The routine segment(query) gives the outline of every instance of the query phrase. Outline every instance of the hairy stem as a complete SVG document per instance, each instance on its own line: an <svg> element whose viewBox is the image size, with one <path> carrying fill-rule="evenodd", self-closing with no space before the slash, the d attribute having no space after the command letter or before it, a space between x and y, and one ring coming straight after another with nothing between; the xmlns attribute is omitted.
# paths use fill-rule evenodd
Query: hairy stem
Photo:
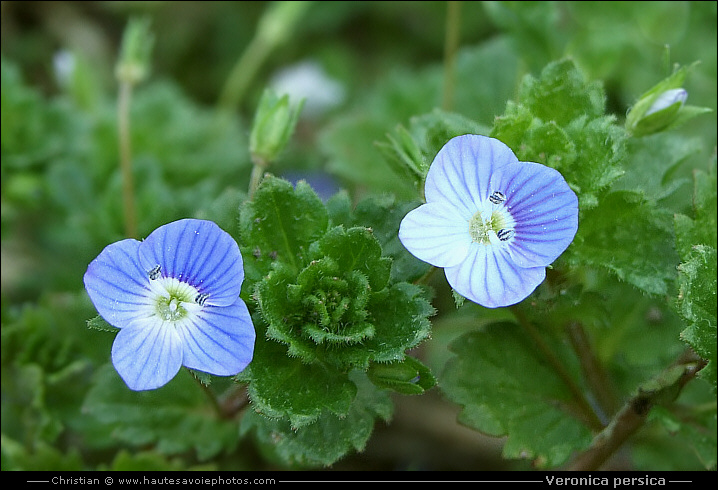
<svg viewBox="0 0 718 490"><path fill-rule="evenodd" d="M638 393L628 400L605 429L595 437L590 447L577 455L567 469L578 471L591 471L599 469L627 440L643 426L651 409L655 404L670 401L676 398L686 383L693 379L698 371L703 368L707 362L696 357L691 351L687 351L676 363L638 389Z"/></svg>
<svg viewBox="0 0 718 490"><path fill-rule="evenodd" d="M565 366L556 356L546 343L537 329L529 320L519 307L513 306L511 310L521 326L527 334L531 337L542 354L568 388L572 395L585 421L592 430L597 432L602 430L604 426L578 386L568 372Z"/></svg>
<svg viewBox="0 0 718 490"><path fill-rule="evenodd" d="M132 90L132 83L128 81L121 81L119 86L118 105L118 133L119 155L123 184L123 206L125 225L125 233L128 238L137 238L137 229L136 214L134 197L134 179L132 169L132 160L130 129L130 109Z"/></svg>

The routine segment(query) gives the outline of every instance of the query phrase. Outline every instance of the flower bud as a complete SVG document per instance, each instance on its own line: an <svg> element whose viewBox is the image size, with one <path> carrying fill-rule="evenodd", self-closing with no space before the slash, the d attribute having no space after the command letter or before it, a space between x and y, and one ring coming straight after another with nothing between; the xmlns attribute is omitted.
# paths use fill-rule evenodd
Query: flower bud
<svg viewBox="0 0 718 490"><path fill-rule="evenodd" d="M126 27L123 36L120 54L118 62L116 66L116 76L118 80L134 85L144 80L148 75L150 71L150 58L154 43L154 37L150 30L150 24L149 19L132 19Z"/></svg>
<svg viewBox="0 0 718 490"><path fill-rule="evenodd" d="M644 115L644 117L661 111L668 110L675 112L680 109L686 101L688 94L686 90L682 88L675 89L671 89L664 92L659 95Z"/></svg>
<svg viewBox="0 0 718 490"><path fill-rule="evenodd" d="M696 116L711 111L707 108L689 106L685 104L688 96L688 92L683 87L688 71L693 65L677 69L673 74L661 81L643 94L627 114L625 127L635 137L645 136L673 128Z"/></svg>
<svg viewBox="0 0 718 490"><path fill-rule="evenodd" d="M407 355L402 361L385 363L372 363L369 367L367 374L369 378L374 385L384 389L390 389L399 393L407 395L420 394L431 388L436 384L436 380L431 371L418 360Z"/></svg>
<svg viewBox="0 0 718 490"><path fill-rule="evenodd" d="M278 97L272 90L265 90L261 98L255 117L250 135L250 152L255 163L264 166L275 160L286 145L293 132L304 102L304 99L296 106L291 106L288 95Z"/></svg>

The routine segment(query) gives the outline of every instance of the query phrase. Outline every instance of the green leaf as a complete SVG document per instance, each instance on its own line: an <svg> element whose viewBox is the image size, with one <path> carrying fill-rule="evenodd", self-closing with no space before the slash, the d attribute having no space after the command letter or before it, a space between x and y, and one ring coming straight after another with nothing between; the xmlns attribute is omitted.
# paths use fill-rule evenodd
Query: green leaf
<svg viewBox="0 0 718 490"><path fill-rule="evenodd" d="M241 429L242 436L253 430L266 455L281 464L292 467L310 467L331 465L352 450L362 451L372 431L376 417L386 421L390 419L393 409L391 401L386 393L376 389L361 374L354 372L350 379L359 387L356 397L346 415L340 416L324 410L316 421L308 425L297 428L285 419L270 419L254 412L246 413L242 420Z"/></svg>
<svg viewBox="0 0 718 490"><path fill-rule="evenodd" d="M2 434L1 444L2 452L2 471L52 471L56 472L65 471L80 471L85 469L79 450L73 447L68 450L61 450L42 442L35 444L32 451L28 451L22 444Z"/></svg>
<svg viewBox="0 0 718 490"><path fill-rule="evenodd" d="M675 281L675 266L679 260L672 245L674 240L671 223L671 213L646 202L636 193L622 191L609 194L601 200L601 204L597 207L583 212L579 219L579 230L573 243L569 249L567 259L576 266L589 266L607 270L617 277L650 294L666 294Z"/></svg>
<svg viewBox="0 0 718 490"><path fill-rule="evenodd" d="M585 83L581 74L569 59L548 65L538 80L528 76L524 79L518 102L508 101L504 115L496 119L490 134L513 149L520 161L538 162L559 170L578 195L581 210L596 207L603 191L624 174L623 163L625 153L626 131L615 124L615 117L603 115L603 92L599 85Z"/></svg>
<svg viewBox="0 0 718 490"><path fill-rule="evenodd" d="M647 199L658 200L670 197L669 201L672 209L681 210L689 201L690 193L684 195L675 192L687 183L688 179L676 174L689 158L701 150L702 144L697 138L687 138L673 134L660 134L639 138L632 138L628 140L627 149L627 160L624 177L617 181L613 189L630 190L642 193Z"/></svg>
<svg viewBox="0 0 718 490"><path fill-rule="evenodd" d="M249 383L248 391L254 410L266 417L286 420L291 427L298 428L314 422L325 410L340 416L346 415L356 394L356 386L350 381L345 373L321 364L307 364L295 357L287 357L287 346L258 336L256 343L253 361L240 375L240 379Z"/></svg>
<svg viewBox="0 0 718 490"><path fill-rule="evenodd" d="M698 376L711 383L715 392L717 386L716 375L717 368L716 329L716 277L717 273L716 266L718 259L715 248L702 245L696 245L686 261L679 265L679 280L678 311L688 324L687 328L681 332L681 339L688 343L698 355L707 360L708 364L699 372Z"/></svg>
<svg viewBox="0 0 718 490"><path fill-rule="evenodd" d="M427 318L435 312L426 299L424 290L406 283L398 283L386 288L390 270L390 260L381 256L381 249L375 237L366 228L356 227L345 230L339 225L310 247L309 256L313 259L298 275L292 267L279 263L256 287L255 296L267 325L268 338L287 344L289 356L299 356L306 363L326 363L345 371L352 368L366 369L370 360L386 361L403 359L405 350L415 346L429 335L430 325Z"/></svg>
<svg viewBox="0 0 718 490"><path fill-rule="evenodd" d="M391 259L382 256L382 248L370 229L362 227L353 227L346 230L340 226L332 228L312 249L312 255L317 259L326 256L330 257L334 260L341 271L357 271L368 278L370 289L377 292L385 287L389 279L391 264Z"/></svg>
<svg viewBox="0 0 718 490"><path fill-rule="evenodd" d="M681 339L688 343L698 355L707 360L708 364L700 371L699 376L709 381L716 391L716 245L718 232L716 225L718 211L716 192L716 160L714 156L707 172L694 171L694 186L693 203L694 219L678 213L674 219L676 238L676 246L683 262L678 267L679 272L677 283L679 291L675 307L687 325L681 334Z"/></svg>
<svg viewBox="0 0 718 490"><path fill-rule="evenodd" d="M658 468L674 471L714 469L716 464L716 420L715 393L705 388L707 383L691 382L684 386L677 401L667 406L657 405L652 408L646 425L632 439L632 458L635 462L636 470L650 470Z"/></svg>
<svg viewBox="0 0 718 490"><path fill-rule="evenodd" d="M701 244L716 248L718 240L718 233L717 220L718 208L716 188L716 160L714 155L707 173L700 170L694 171L693 179L694 187L692 201L694 218L679 214L675 216L674 222L676 237L676 246L682 259L686 260L692 253L694 245Z"/></svg>
<svg viewBox="0 0 718 490"><path fill-rule="evenodd" d="M87 321L87 326L88 328L100 331L110 332L117 333L120 329L111 325L99 315Z"/></svg>
<svg viewBox="0 0 718 490"><path fill-rule="evenodd" d="M240 229L241 247L248 279L253 282L268 273L272 262L277 261L285 264L298 273L308 259L308 252L310 245L326 233L328 221L327 213L322 202L307 183L302 181L298 182L295 189L288 181L268 175L262 182L257 190L253 201L247 201L241 206L239 219Z"/></svg>
<svg viewBox="0 0 718 490"><path fill-rule="evenodd" d="M508 436L502 453L508 458L530 458L540 467L555 467L566 461L573 451L587 448L591 440L590 430L572 415L572 400L570 390L544 360L522 330L516 324L500 322L489 325L483 330L467 333L452 342L449 348L457 355L448 361L441 377L441 388L450 399L462 406L459 421L483 433L494 436ZM576 361L562 356L568 352L557 343L551 343L557 353L561 351L563 362Z"/></svg>
<svg viewBox="0 0 718 490"><path fill-rule="evenodd" d="M14 424L3 424L3 432L15 439L26 441L33 446L42 443L54 443L64 428L60 417L51 410L51 404L47 402L48 377L40 365L33 364L27 364L19 366L3 367L2 378L3 393L11 396L3 404L3 418L8 421L13 420Z"/></svg>
<svg viewBox="0 0 718 490"><path fill-rule="evenodd" d="M586 82L583 75L570 58L549 63L541 72L539 79L527 74L522 81L519 91L519 102L527 106L531 113L543 121L555 121L558 125L563 126L575 119L582 116L592 119L604 115L605 95L601 82Z"/></svg>
<svg viewBox="0 0 718 490"><path fill-rule="evenodd" d="M96 429L113 435L117 442L135 447L153 446L159 453L167 455L180 454L193 449L200 461L205 461L225 451L230 452L235 448L238 441L238 425L236 421L223 419L213 410L203 390L186 370L182 370L170 383L156 390L140 392L134 392L128 389L111 365L107 364L97 371L92 388L87 394L82 409L84 415L93 419L98 425Z"/></svg>
<svg viewBox="0 0 718 490"><path fill-rule="evenodd" d="M624 173L623 163L625 158L625 146L627 137L624 129L616 125L614 116L605 116L590 120L585 117L579 117L566 127L566 132L576 149L580 149L580 158L575 159L576 163L563 175L571 185L579 191L579 205L581 209L587 209L596 205L601 197L601 192L618 180Z"/></svg>
<svg viewBox="0 0 718 490"><path fill-rule="evenodd" d="M370 299L368 309L371 313L371 321L376 330L375 335L366 341L362 347L366 352L366 357L374 361L383 362L402 360L406 350L415 347L430 336L431 324L428 318L436 312L427 299L427 292L418 286L403 282L398 283L375 294Z"/></svg>
<svg viewBox="0 0 718 490"><path fill-rule="evenodd" d="M393 133L386 134L390 143L380 142L375 143L395 172L405 180L410 181L422 193L423 184L432 161L440 149L453 137L466 134L486 134L487 128L459 114L447 112L435 108L431 113L411 118L409 130L399 124Z"/></svg>
<svg viewBox="0 0 718 490"><path fill-rule="evenodd" d="M142 471L146 472L155 471L184 471L188 470L199 471L208 471L217 470L216 465L212 464L188 466L186 462L179 458L168 459L161 454L151 451L144 451L133 454L125 450L121 450L116 455L112 461L107 467L101 465L97 470L106 471Z"/></svg>
<svg viewBox="0 0 718 490"><path fill-rule="evenodd" d="M421 277L429 270L431 266L410 254L401 243L398 237L400 222L407 213L419 205L419 201L402 202L398 201L392 196L374 196L361 200L353 210L351 200L346 192L339 192L327 202L327 208L333 225L343 224L347 228L358 226L370 228L374 237L378 240L384 256L391 258L391 283L403 281L411 282Z"/></svg>
<svg viewBox="0 0 718 490"><path fill-rule="evenodd" d="M546 63L560 55L562 48L561 34L563 30L559 28L560 17L560 10L555 8L554 2L541 2L529 3L492 1L484 4L487 14L494 23L507 33L514 48L514 52L521 53L521 60L533 69L538 69ZM502 63L498 60L497 65Z"/></svg>

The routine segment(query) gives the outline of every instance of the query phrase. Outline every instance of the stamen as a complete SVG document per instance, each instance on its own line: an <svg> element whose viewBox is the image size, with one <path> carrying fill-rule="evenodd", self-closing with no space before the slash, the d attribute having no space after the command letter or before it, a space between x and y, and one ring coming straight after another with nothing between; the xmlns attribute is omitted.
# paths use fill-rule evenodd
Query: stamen
<svg viewBox="0 0 718 490"><path fill-rule="evenodd" d="M488 198L491 203L496 204L500 204L506 201L506 197L502 192L498 191L494 191Z"/></svg>
<svg viewBox="0 0 718 490"><path fill-rule="evenodd" d="M209 297L209 293L199 293L195 298L194 302L198 304L202 307L206 301Z"/></svg>
<svg viewBox="0 0 718 490"><path fill-rule="evenodd" d="M149 279L152 280L156 280L160 275L160 265L156 265L154 268L149 271Z"/></svg>
<svg viewBox="0 0 718 490"><path fill-rule="evenodd" d="M514 236L515 232L513 229L507 229L503 228L505 229L500 229L497 233L497 237L502 241L506 241L510 239Z"/></svg>

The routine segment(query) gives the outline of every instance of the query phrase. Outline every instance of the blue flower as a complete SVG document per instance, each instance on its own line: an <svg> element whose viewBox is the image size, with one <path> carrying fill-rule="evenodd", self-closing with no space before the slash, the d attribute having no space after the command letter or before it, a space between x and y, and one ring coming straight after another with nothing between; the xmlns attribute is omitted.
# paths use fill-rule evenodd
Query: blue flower
<svg viewBox="0 0 718 490"><path fill-rule="evenodd" d="M115 368L130 389L138 391L158 388L170 381L182 366L220 376L236 375L248 365L253 355L255 332L247 307L239 296L244 275L242 258L237 243L213 222L193 219L184 219L160 226L143 241L127 239L109 245L89 265L84 277L85 288L99 313L108 323L120 329L112 345L112 361Z"/></svg>
<svg viewBox="0 0 718 490"><path fill-rule="evenodd" d="M474 302L490 308L512 305L525 299L545 278L545 270L572 242L578 227L578 199L558 171L537 163L520 162L508 147L497 139L476 135L463 135L451 139L437 154L428 172L425 184L426 203L408 213L400 224L399 237L404 246L416 257L435 266L444 268L447 280L455 291Z"/></svg>

